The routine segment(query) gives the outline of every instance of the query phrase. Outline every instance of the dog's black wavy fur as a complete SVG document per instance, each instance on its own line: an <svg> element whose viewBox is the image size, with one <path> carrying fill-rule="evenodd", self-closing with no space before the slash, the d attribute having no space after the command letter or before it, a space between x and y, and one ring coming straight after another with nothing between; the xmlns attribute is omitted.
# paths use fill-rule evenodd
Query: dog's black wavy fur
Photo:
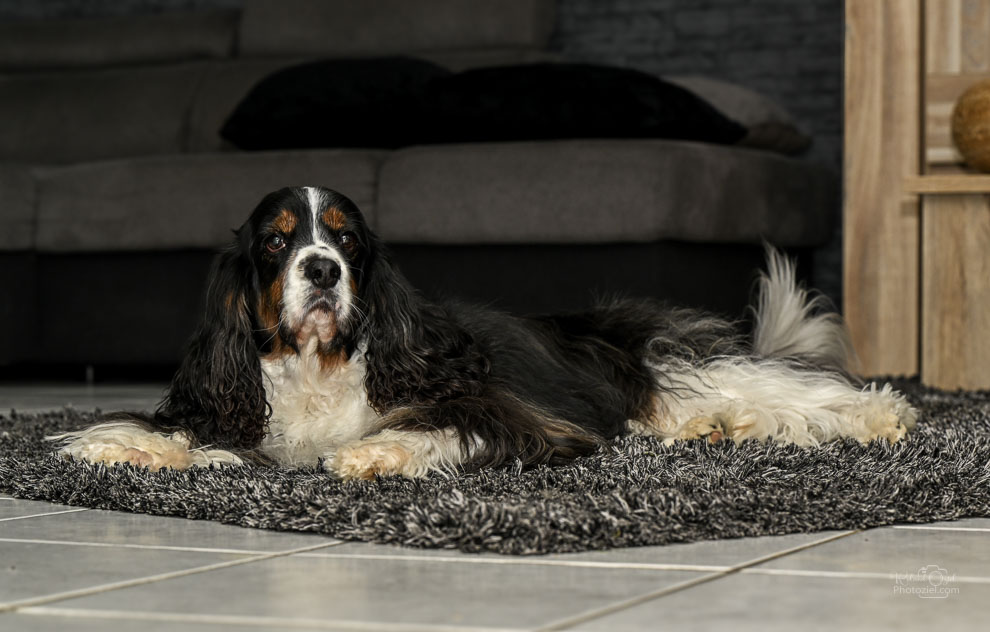
<svg viewBox="0 0 990 632"><path fill-rule="evenodd" d="M330 204L343 212L356 228L358 248L349 263L356 286L357 303L352 322L341 322L332 345L347 352L364 348L367 368L365 385L369 404L382 416L382 427L419 430L456 428L476 467L519 458L526 464L561 462L590 452L600 443L625 431L627 419L644 419L657 404L658 382L647 364L667 358L695 361L715 355L747 353L747 347L734 325L701 312L670 307L650 300L615 300L585 312L559 316L518 317L463 304L432 302L413 289L394 265L386 247L368 227L356 206L343 195L325 190ZM299 195L291 188L267 195L216 262L209 285L206 313L151 423L162 430L183 429L193 435L194 443L248 453L262 442L271 410L266 401L259 355L269 352L274 337L259 316L257 307L269 274L257 253L262 225ZM286 346L295 349L292 334L281 329L274 334Z"/></svg>

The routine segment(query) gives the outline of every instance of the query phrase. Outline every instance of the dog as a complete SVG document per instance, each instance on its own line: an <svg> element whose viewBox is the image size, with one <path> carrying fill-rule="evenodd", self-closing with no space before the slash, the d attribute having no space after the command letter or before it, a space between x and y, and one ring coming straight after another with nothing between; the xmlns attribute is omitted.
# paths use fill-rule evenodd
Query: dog
<svg viewBox="0 0 990 632"><path fill-rule="evenodd" d="M698 310L670 306L655 300L612 300L586 311L564 315L519 317L462 304L429 301L408 284L354 203L336 191L319 187L295 187L267 194L216 261L208 285L205 314L163 399L154 414L110 414L93 427L57 436L61 455L97 463L125 463L156 469L267 461L289 466L318 464L347 480L392 475L414 477L521 461L526 466L563 463L592 452L616 436L633 433L673 440L768 440L811 446L839 438L898 441L916 424L917 412L891 385L863 384L851 373L851 345L841 318L822 309L822 299L797 285L793 263L768 246L767 269L759 281L751 334L745 335L737 324Z"/></svg>

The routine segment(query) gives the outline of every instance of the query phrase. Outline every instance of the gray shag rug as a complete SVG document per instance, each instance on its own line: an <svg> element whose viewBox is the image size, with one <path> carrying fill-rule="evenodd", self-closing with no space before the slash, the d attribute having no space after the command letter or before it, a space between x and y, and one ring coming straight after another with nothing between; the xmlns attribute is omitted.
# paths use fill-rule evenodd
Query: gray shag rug
<svg viewBox="0 0 990 632"><path fill-rule="evenodd" d="M812 449L772 444L692 441L668 446L648 437L620 438L594 455L561 467L541 467L524 471L513 465L450 478L437 475L421 480L386 478L370 482L340 482L318 468L234 467L155 472L124 465L108 467L68 461L52 456L43 436L92 422L93 414L68 410L44 415L11 414L0 418L0 491L19 497L94 508L209 520L255 528L323 533L340 539L511 554L541 554L751 536L871 527L896 523L917 523L990 515L990 392L948 392L926 388L908 380L895 382L923 412L917 430L901 443L840 441Z"/></svg>

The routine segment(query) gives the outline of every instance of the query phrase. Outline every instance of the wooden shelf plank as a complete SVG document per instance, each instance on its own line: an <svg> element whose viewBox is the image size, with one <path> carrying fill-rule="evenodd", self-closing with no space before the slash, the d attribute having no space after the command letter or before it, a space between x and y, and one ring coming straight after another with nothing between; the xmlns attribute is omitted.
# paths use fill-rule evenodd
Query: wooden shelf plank
<svg viewBox="0 0 990 632"><path fill-rule="evenodd" d="M922 0L849 0L845 1L844 268L844 314L864 375L911 375L919 373L920 326L918 305L920 300L920 204L917 196L904 196L904 178L919 173L921 166L921 95L919 81L922 71L921 20Z"/></svg>
<svg viewBox="0 0 990 632"><path fill-rule="evenodd" d="M904 191L908 193L925 194L971 194L990 193L990 175L974 174L941 174L939 175L931 175L909 176L904 179Z"/></svg>

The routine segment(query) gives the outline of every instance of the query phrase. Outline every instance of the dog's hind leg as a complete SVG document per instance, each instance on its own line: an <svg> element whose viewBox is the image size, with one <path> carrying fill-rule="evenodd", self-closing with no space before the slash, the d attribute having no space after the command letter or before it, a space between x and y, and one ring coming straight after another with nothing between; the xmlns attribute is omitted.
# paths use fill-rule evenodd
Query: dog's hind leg
<svg viewBox="0 0 990 632"><path fill-rule="evenodd" d="M699 438L766 439L802 445L812 445L842 437L850 437L864 442L875 439L900 440L915 425L917 414L904 397L889 386L877 387L874 383L862 389L852 384L842 375L811 369L776 359L719 358L700 366L670 364L657 368L658 381L663 391L653 420L630 428L635 432L650 432L670 440Z"/></svg>
<svg viewBox="0 0 990 632"><path fill-rule="evenodd" d="M657 358L649 364L657 380L658 402L652 423L643 427L671 440L706 437L711 440L725 437L740 441L748 438L769 439L808 446L841 437L851 437L865 442L874 439L900 440L915 425L917 413L902 396L888 385L859 387L850 372L855 359L842 318L824 310L823 301L797 285L794 264L775 251L768 249L768 272L761 277L751 354L712 357L696 361Z"/></svg>

